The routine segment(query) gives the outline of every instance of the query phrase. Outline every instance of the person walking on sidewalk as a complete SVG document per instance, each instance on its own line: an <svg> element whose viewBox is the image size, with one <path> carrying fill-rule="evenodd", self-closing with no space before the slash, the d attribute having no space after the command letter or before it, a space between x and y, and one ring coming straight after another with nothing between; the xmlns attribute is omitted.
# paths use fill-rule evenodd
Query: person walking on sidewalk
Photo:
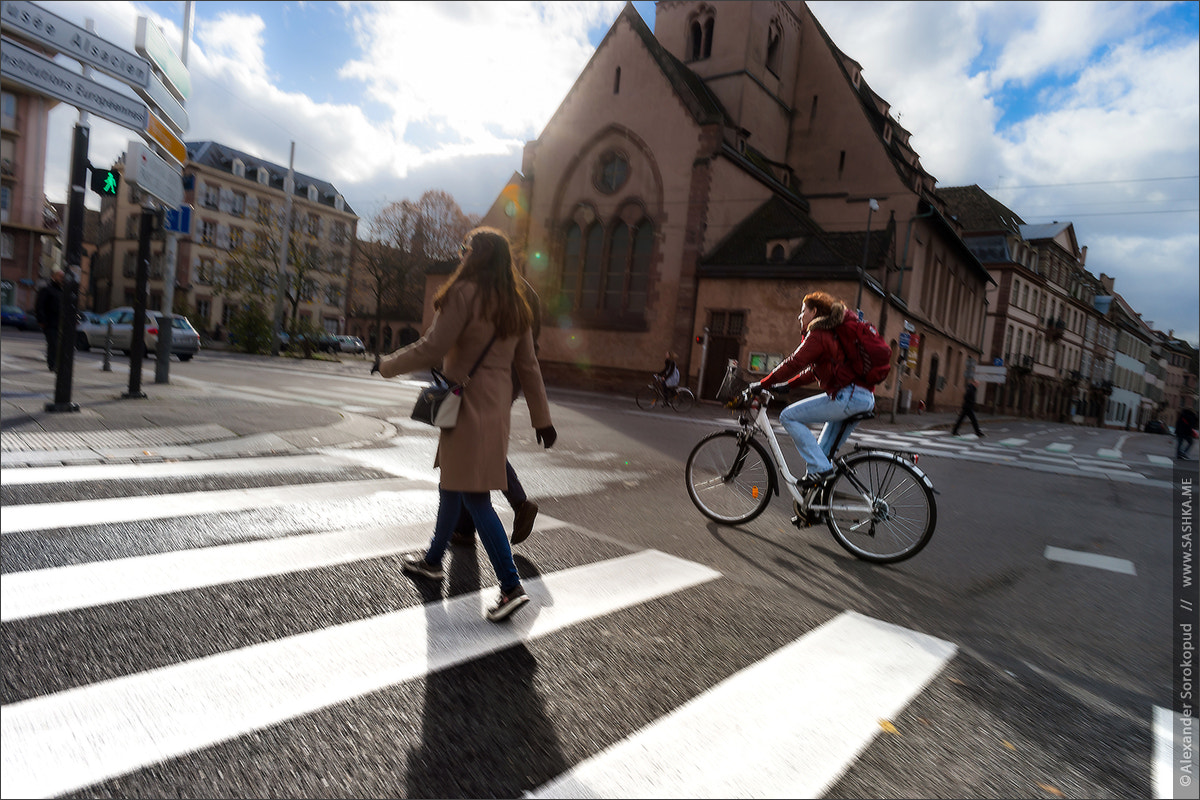
<svg viewBox="0 0 1200 800"><path fill-rule="evenodd" d="M1188 453L1193 445L1196 437L1197 414L1191 408L1182 408L1177 418L1175 425L1176 451L1176 458L1180 460L1189 460Z"/></svg>
<svg viewBox="0 0 1200 800"><path fill-rule="evenodd" d="M52 271L50 279L38 292L35 304L35 316L42 328L47 345L46 360L48 367L51 371L56 371L59 341L61 308L63 300L65 273L61 267L55 267Z"/></svg>
<svg viewBox="0 0 1200 800"><path fill-rule="evenodd" d="M984 438L985 434L980 429L975 412L978 381L970 380L967 385L963 398L960 413L953 426L951 434L957 437L959 428L964 419L969 419L976 435L980 438Z"/></svg>
<svg viewBox="0 0 1200 800"><path fill-rule="evenodd" d="M440 468L438 509L432 541L426 551L402 557L403 571L437 581L444 577L442 562L456 521L464 505L475 523L499 583L499 599L486 612L487 619L497 622L507 618L529 600L521 583L502 524L491 503L490 490L508 488L505 464L510 433L512 401L511 370L515 367L526 398L537 441L549 449L558 437L552 424L546 392L535 353L531 327L532 313L521 279L514 266L509 241L500 231L488 227L471 230L463 244L459 266L434 296L435 317L425 335L413 343L377 360L371 370L388 379L407 372L441 366L450 381L458 381L465 377L482 352L486 354L464 392L456 427L440 430L435 466Z"/></svg>
<svg viewBox="0 0 1200 800"><path fill-rule="evenodd" d="M539 507L536 502L529 499L510 461L506 459L505 465L507 480L507 488L501 491L515 513L511 539L511 543L515 545L524 542L531 533ZM476 526L464 505L451 537L451 544L462 547L474 547ZM527 279L521 278L533 316L531 326L536 356L541 322L540 299ZM520 378L514 364L512 371L512 403L515 403L521 392Z"/></svg>

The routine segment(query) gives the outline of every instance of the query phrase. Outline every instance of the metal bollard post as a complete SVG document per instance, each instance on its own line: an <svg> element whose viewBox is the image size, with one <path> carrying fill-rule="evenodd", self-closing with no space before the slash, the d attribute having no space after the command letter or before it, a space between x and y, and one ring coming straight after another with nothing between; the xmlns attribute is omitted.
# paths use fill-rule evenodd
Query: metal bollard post
<svg viewBox="0 0 1200 800"><path fill-rule="evenodd" d="M106 326L106 332L104 356L102 370L108 372L112 372L111 365L112 331L112 327L113 321L109 319Z"/></svg>

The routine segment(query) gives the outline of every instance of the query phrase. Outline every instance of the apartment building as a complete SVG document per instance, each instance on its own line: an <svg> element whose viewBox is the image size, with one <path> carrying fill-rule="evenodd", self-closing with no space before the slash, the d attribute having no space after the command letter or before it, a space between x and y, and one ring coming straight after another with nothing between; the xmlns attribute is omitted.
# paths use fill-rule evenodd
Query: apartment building
<svg viewBox="0 0 1200 800"><path fill-rule="evenodd" d="M47 277L56 260L45 244L58 236L59 218L46 202L44 191L46 148L49 113L58 101L31 93L16 85L6 84L0 91L0 299L7 305L15 305L25 310L33 310L38 287Z"/></svg>
<svg viewBox="0 0 1200 800"><path fill-rule="evenodd" d="M332 333L344 333L349 282L358 218L330 182L296 171L288 220L288 168L212 141L187 143L187 162L183 168L184 202L193 207L190 234L178 237L174 295L175 310L187 314L200 332L219 338L236 313L251 301L273 312L281 249L288 243L285 319L311 323ZM102 200L100 227L102 240L93 267L92 289L98 310L134 303L141 203L133 188L123 181L118 198ZM157 233L152 241L147 306L161 308L166 271L164 234Z"/></svg>

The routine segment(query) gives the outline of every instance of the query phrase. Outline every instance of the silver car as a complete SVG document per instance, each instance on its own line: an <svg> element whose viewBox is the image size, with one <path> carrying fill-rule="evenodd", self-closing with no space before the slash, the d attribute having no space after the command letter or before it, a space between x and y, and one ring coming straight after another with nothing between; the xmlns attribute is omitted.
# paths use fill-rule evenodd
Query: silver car
<svg viewBox="0 0 1200 800"><path fill-rule="evenodd" d="M343 353L362 354L366 352L365 345L359 337L347 335L338 335L336 338L338 342L339 351Z"/></svg>
<svg viewBox="0 0 1200 800"><path fill-rule="evenodd" d="M108 334L108 324L111 320L112 349L119 350L127 355L131 353L134 309L126 306L108 312L94 321L83 321L77 327L77 348L85 350L95 347L103 348ZM189 361L200 349L200 336L183 315L172 315L171 353L175 355L182 361ZM155 355L157 350L158 332L167 316L158 311L146 310L144 341L146 355Z"/></svg>

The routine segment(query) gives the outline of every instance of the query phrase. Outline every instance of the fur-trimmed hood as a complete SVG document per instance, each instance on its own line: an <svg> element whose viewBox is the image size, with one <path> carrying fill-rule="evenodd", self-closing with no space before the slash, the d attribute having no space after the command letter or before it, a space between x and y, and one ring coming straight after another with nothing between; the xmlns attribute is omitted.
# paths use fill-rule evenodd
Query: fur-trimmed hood
<svg viewBox="0 0 1200 800"><path fill-rule="evenodd" d="M832 330L842 323L845 319L848 310L843 302L838 301L833 303L829 314L825 316L816 318L811 321L809 326L809 330Z"/></svg>

